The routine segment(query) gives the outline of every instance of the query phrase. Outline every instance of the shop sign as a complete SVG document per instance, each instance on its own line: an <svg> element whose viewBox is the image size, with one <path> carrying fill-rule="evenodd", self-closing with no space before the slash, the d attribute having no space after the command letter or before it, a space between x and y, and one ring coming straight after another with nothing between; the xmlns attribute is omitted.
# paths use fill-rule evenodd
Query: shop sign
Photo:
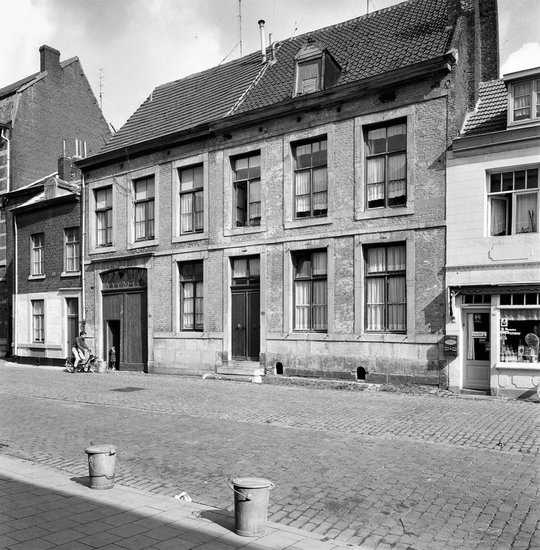
<svg viewBox="0 0 540 550"><path fill-rule="evenodd" d="M472 333L472 337L475 338L486 339L487 337L487 332L485 331L473 331Z"/></svg>
<svg viewBox="0 0 540 550"><path fill-rule="evenodd" d="M459 338L456 334L451 336L446 336L444 339L444 353L448 356L452 356L456 357L458 354L458 346Z"/></svg>

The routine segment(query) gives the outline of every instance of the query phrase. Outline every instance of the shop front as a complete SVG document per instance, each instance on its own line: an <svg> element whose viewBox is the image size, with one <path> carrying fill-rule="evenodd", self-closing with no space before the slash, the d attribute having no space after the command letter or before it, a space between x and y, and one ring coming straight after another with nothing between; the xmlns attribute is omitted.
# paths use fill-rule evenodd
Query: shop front
<svg viewBox="0 0 540 550"><path fill-rule="evenodd" d="M487 286L455 287L451 289L451 321L447 328L447 335L455 338L460 343L457 347L456 356L448 356L449 370L449 387L454 391L480 391L495 395L504 395L516 397L527 397L535 393L540 382L539 350L540 346L540 286L503 286L492 285Z"/></svg>

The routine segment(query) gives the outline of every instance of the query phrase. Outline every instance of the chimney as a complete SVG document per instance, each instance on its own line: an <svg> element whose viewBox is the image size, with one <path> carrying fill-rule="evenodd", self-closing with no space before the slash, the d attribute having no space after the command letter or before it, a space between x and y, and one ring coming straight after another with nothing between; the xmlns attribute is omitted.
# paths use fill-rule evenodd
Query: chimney
<svg viewBox="0 0 540 550"><path fill-rule="evenodd" d="M57 50L47 45L44 45L39 48L40 56L40 71L42 72L46 71L50 74L56 74L61 71L60 60L60 52Z"/></svg>
<svg viewBox="0 0 540 550"><path fill-rule="evenodd" d="M475 0L474 6L475 20L475 64L476 82L482 82L499 78L499 55L498 32L498 19L497 0Z"/></svg>
<svg viewBox="0 0 540 550"><path fill-rule="evenodd" d="M262 54L262 63L266 63L266 48L264 30L265 21L261 19L258 22L259 27L260 31L261 52Z"/></svg>
<svg viewBox="0 0 540 550"><path fill-rule="evenodd" d="M72 177L72 165L71 158L67 157L66 150L66 141L64 138L62 145L63 148L62 155L58 160L58 175L59 179L67 182L71 181Z"/></svg>

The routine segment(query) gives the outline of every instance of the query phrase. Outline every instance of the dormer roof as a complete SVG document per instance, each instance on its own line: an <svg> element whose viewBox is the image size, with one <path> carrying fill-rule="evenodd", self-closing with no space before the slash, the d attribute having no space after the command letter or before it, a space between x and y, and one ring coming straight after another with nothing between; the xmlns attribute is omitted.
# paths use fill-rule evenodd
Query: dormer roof
<svg viewBox="0 0 540 550"><path fill-rule="evenodd" d="M506 85L502 79L479 83L479 96L475 110L469 114L465 122L461 137L505 130L507 125L507 113L508 101Z"/></svg>

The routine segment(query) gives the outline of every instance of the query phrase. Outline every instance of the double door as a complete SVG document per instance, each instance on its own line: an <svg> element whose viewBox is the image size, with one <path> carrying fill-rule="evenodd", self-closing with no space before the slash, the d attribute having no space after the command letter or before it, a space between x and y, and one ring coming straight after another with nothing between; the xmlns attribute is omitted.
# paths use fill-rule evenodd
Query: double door
<svg viewBox="0 0 540 550"><path fill-rule="evenodd" d="M232 289L232 313L231 317L232 349L232 358L235 360L242 360L259 361L260 343L260 293L259 288L252 288L248 289Z"/></svg>

